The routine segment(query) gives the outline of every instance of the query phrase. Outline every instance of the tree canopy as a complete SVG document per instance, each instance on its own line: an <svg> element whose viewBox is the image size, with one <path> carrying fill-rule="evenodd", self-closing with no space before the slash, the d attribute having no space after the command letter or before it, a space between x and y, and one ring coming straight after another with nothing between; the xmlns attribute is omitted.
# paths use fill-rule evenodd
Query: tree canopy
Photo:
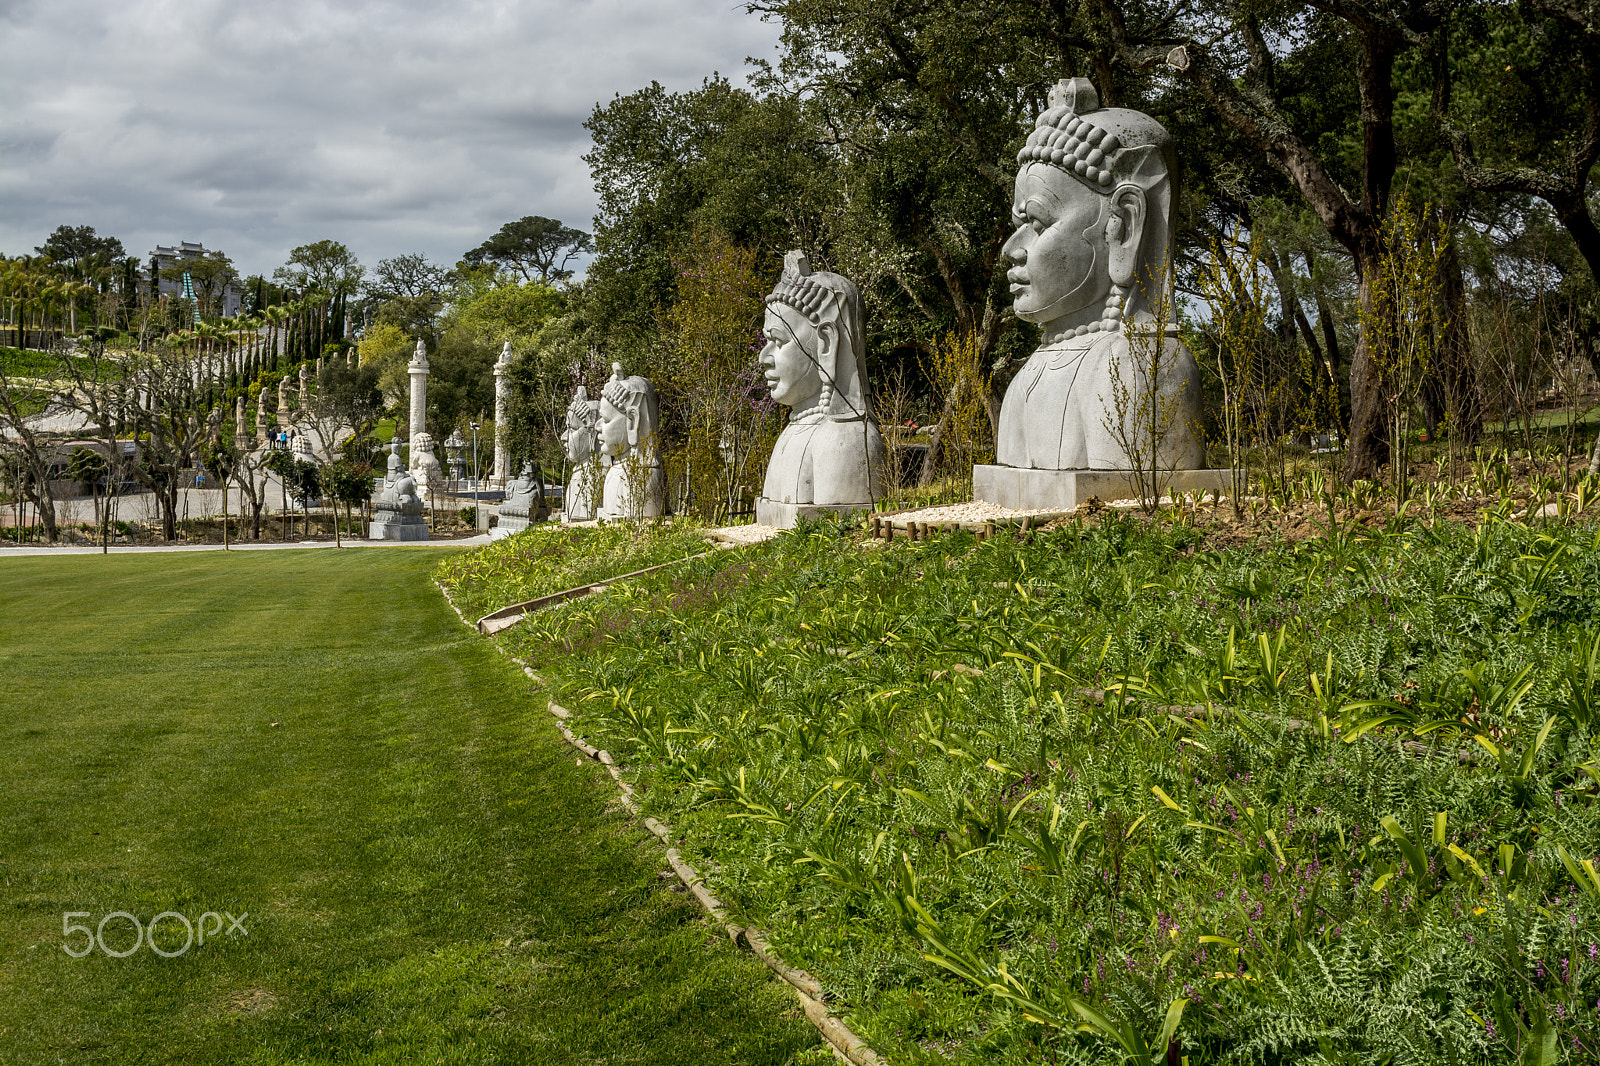
<svg viewBox="0 0 1600 1066"><path fill-rule="evenodd" d="M331 296L350 297L358 291L365 272L359 261L345 245L335 240L325 239L293 248L287 262L274 271L274 279L284 284L303 291L316 290Z"/></svg>
<svg viewBox="0 0 1600 1066"><path fill-rule="evenodd" d="M592 239L588 233L563 225L560 221L539 216L527 216L506 224L494 235L464 256L464 261L470 264L492 263L503 268L516 271L524 281L535 281L546 285L569 279L573 273L566 265L575 257L593 251Z"/></svg>
<svg viewBox="0 0 1600 1066"><path fill-rule="evenodd" d="M56 228L41 246L34 248L37 254L48 256L57 263L74 267L90 257L97 257L103 265L121 261L126 255L121 240L110 236L98 236L94 227L86 225L74 226L61 225Z"/></svg>

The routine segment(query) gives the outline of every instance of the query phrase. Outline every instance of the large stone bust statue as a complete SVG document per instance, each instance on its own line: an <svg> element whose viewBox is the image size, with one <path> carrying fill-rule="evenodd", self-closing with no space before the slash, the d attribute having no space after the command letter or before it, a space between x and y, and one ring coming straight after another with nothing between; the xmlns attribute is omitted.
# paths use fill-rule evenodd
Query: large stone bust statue
<svg viewBox="0 0 1600 1066"><path fill-rule="evenodd" d="M774 400L791 408L789 422L775 444L757 506L757 522L782 527L793 527L800 515L822 510L847 511L870 509L879 492L884 451L883 441L866 408L863 370L864 314L860 295L854 283L835 273L813 271L805 254L794 250L786 255L784 271L772 293L766 297L765 338L759 359Z"/></svg>
<svg viewBox="0 0 1600 1066"><path fill-rule="evenodd" d="M566 412L566 425L561 437L566 456L572 465L573 476L564 493L563 510L568 521L585 521L594 519L598 505L603 474L598 450L597 427L600 403L589 399L587 387L579 386Z"/></svg>
<svg viewBox="0 0 1600 1066"><path fill-rule="evenodd" d="M664 513L665 482L664 471L659 455L657 395L649 380L638 376L622 377L620 364L614 363L612 376L602 390L598 414L598 438L606 468L600 508L596 516L602 519L629 519L658 516Z"/></svg>
<svg viewBox="0 0 1600 1066"><path fill-rule="evenodd" d="M1168 132L1147 114L1099 105L1097 92L1086 78L1059 82L1019 154L1012 215L1015 230L1002 249L1015 313L1043 330L1043 342L1010 383L1003 402L997 433L997 467L1031 471L1122 471L1151 465L1152 431L1136 414L1156 406L1167 412L1155 462L1168 471L1203 467L1204 449L1199 437L1200 389L1197 364L1155 305L1167 299L1176 188L1175 156ZM1074 506L1076 499L1049 499L1049 477L1001 477L994 466L975 470L975 495L1010 506ZM1003 483L1032 487L1034 499L996 498ZM1149 370L1158 349L1160 366L1153 382ZM1152 388L1161 400L1152 406Z"/></svg>

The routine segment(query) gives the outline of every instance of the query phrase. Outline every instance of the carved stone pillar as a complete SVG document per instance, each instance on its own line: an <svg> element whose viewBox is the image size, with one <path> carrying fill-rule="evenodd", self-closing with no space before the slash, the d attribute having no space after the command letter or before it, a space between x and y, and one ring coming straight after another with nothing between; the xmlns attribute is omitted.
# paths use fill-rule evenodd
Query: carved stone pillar
<svg viewBox="0 0 1600 1066"><path fill-rule="evenodd" d="M511 344L508 340L504 345L499 358L494 367L495 383L495 415L493 485L503 488L509 477L508 429L506 425L507 414L506 410L509 385L507 379L511 362Z"/></svg>
<svg viewBox="0 0 1600 1066"><path fill-rule="evenodd" d="M430 370L425 351L424 343L419 338L414 355L408 366L408 372L410 376L410 405L408 425L408 440L414 440L417 434L424 432L426 428L426 384Z"/></svg>

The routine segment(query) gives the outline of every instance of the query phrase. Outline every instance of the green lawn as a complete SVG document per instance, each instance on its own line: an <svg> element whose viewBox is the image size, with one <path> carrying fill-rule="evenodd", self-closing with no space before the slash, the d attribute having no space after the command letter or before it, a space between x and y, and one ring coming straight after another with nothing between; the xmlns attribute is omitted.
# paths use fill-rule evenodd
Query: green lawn
<svg viewBox="0 0 1600 1066"><path fill-rule="evenodd" d="M426 576L445 550L370 550L47 557L0 560L0 1021L0 1063L90 1062L277 1063L771 1063L827 1061L784 988L704 922L689 896L665 889L658 845L613 806L614 788L591 764L577 765L521 673L460 624ZM160 912L242 914L247 935L220 933L170 959L144 946L127 957L68 957L84 936L63 937L63 914L88 911L88 925L120 910L147 922ZM134 929L119 917L103 929L108 948L126 950ZM155 939L168 952L183 946L183 925L169 917Z"/></svg>

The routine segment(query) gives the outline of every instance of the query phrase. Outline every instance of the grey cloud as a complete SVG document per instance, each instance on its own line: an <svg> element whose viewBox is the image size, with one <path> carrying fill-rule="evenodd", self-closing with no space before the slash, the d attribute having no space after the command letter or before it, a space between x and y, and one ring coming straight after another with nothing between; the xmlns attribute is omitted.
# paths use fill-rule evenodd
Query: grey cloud
<svg viewBox="0 0 1600 1066"><path fill-rule="evenodd" d="M674 89L692 88L714 70L738 75L746 55L769 55L779 32L727 0L535 0L526 2L342 3L292 0L247 4L224 0L59 0L46 4L0 0L0 252L28 252L59 224L88 224L117 237L135 254L183 238L222 248L247 272L271 271L294 245L326 237L343 240L366 262L412 250L449 263L510 219L535 212L588 228L595 204L583 155L590 143L582 124L595 104L657 80Z"/></svg>

